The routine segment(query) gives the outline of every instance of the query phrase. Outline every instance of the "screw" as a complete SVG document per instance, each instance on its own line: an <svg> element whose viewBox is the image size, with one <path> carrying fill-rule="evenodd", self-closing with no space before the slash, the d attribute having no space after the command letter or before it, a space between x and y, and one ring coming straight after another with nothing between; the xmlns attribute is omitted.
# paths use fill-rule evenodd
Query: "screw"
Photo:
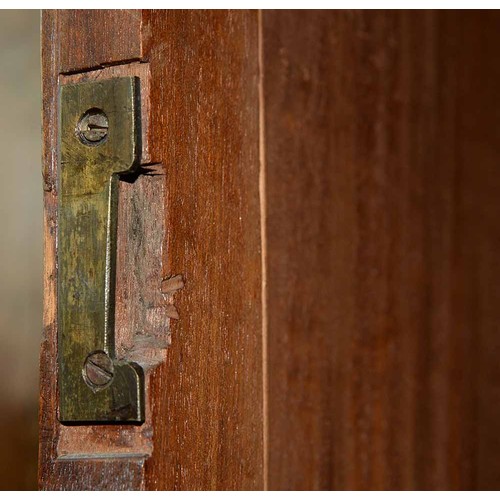
<svg viewBox="0 0 500 500"><path fill-rule="evenodd" d="M103 142L106 138L108 133L109 123L106 115L101 109L93 108L84 113L77 126L77 133L82 143L95 146Z"/></svg>
<svg viewBox="0 0 500 500"><path fill-rule="evenodd" d="M109 356L104 351L95 351L88 356L85 361L83 371L83 376L86 383L94 390L102 389L111 383L114 375L114 370L113 363Z"/></svg>

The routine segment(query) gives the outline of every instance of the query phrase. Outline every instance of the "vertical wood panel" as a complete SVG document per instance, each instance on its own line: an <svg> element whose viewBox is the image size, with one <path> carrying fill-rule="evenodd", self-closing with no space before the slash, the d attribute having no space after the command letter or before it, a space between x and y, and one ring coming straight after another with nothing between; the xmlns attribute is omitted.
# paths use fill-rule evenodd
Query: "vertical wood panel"
<svg viewBox="0 0 500 500"><path fill-rule="evenodd" d="M500 39L500 15L497 11L457 14L444 18L445 31L455 33L460 42L456 48L459 57L455 79L457 90L457 128L459 211L457 217L457 227L460 232L457 241L457 257L454 273L461 281L457 282L456 335L460 339L467 339L455 367L456 386L467 377L472 393L462 406L452 409L456 428L467 418L465 431L471 441L469 452L469 468L461 471L462 476L469 473L471 482L462 482L460 486L496 490L500 489L500 426L500 337L499 333L500 315L500 173L499 169L500 147L500 110L498 92L500 81L500 68L497 50ZM446 61L444 53L440 63L444 65ZM464 409L467 403L473 410ZM470 365L470 371L463 370Z"/></svg>
<svg viewBox="0 0 500 500"><path fill-rule="evenodd" d="M257 12L145 12L132 12L48 11L43 17L44 97L44 173L46 196L45 332L41 358L41 408L40 485L45 489L254 489L263 487L263 447L260 220L259 194ZM57 422L57 341L56 308L57 102L58 82L104 78L137 72L148 81L147 126L142 163L154 158L150 182L127 186L120 198L120 214L134 214L133 221L121 221L118 247L146 252L148 258L133 270L128 281L122 269L116 270L123 286L116 299L141 302L117 305L117 328L130 355L139 351L152 377L147 390L147 421L142 427L98 426L65 427ZM167 319L162 323L157 305L150 302L160 294L156 256L163 253L163 278L182 276L187 286L166 309L171 318L180 317L170 336ZM131 337L154 333L154 345L129 346ZM139 57L147 58L147 64L124 64ZM122 254L118 262L125 263L137 257ZM150 229L159 227L158 234L145 240ZM165 200L150 199L155 193L165 193ZM115 66L101 71L87 71L104 65ZM61 77L66 71L86 73ZM166 240L158 247L165 226Z"/></svg>
<svg viewBox="0 0 500 500"><path fill-rule="evenodd" d="M39 484L42 489L56 490L63 489L139 489L143 487L144 471L142 453L141 429L128 426L62 426L57 419L58 405L57 376L57 271L56 267L58 138L58 96L61 73L69 68L81 70L99 66L101 62L120 63L124 54L120 48L139 41L137 27L130 23L122 24L119 29L99 31L83 27L94 15L84 11L44 11L42 18L42 105L43 142L44 216L44 331L41 348L40 365L40 413ZM101 42L107 50L90 50L88 40L89 33L94 37L92 43ZM106 43L109 34L113 34L113 44ZM113 23L126 19L116 14ZM134 446L139 453L134 456ZM125 457L117 452L125 451ZM105 62L101 56L106 53Z"/></svg>
<svg viewBox="0 0 500 500"><path fill-rule="evenodd" d="M146 464L148 488L185 489L258 489L263 487L261 287L260 232L259 206L257 14L245 12L152 12L145 16L145 30L151 35L146 50L152 73L151 99L154 104L151 125L154 136L152 143L153 154L164 166L167 178L166 212L167 232L165 274L183 274L186 286L176 299L181 319L174 325L166 362L153 376L155 446L152 459Z"/></svg>
<svg viewBox="0 0 500 500"><path fill-rule="evenodd" d="M268 452L270 489L443 489L498 488L500 460L498 342L500 263L496 248L500 237L498 153L500 108L496 106L500 75L496 62L499 16L493 13L429 12L262 12L264 134L266 227L269 394L263 394L261 234L259 188L259 18L256 12L196 11L44 12L43 27L45 242L45 331L41 354L40 479L44 489L258 489L264 487L264 454ZM170 342L152 373L149 406L151 420L140 436L120 428L88 430L93 439L103 436L99 449L116 451L118 440L126 451L141 450L142 458L58 460L58 452L75 449L74 432L62 432L57 421L55 290L57 92L58 74L114 65L113 75L129 60L147 61L149 112L145 152L155 161L154 174L161 174L162 189L152 179L150 193L165 193L164 203L142 197L138 206L152 211L149 227L167 228L163 249L163 278L182 275L186 287L174 297L180 320L171 325ZM264 450L264 419L269 418L269 450ZM154 288L159 270L155 270L144 282Z"/></svg>
<svg viewBox="0 0 500 500"><path fill-rule="evenodd" d="M497 334L499 289L497 245L500 232L498 190L498 107L494 89L500 82L494 49L498 44L499 17L490 13L359 12L263 12L268 229L270 488L380 489L385 488L463 489L498 486L498 411Z"/></svg>

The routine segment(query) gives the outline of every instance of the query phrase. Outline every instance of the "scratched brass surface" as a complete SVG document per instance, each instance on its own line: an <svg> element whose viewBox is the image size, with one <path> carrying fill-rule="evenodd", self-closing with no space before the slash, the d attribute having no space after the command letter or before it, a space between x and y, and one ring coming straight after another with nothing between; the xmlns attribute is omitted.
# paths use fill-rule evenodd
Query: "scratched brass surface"
<svg viewBox="0 0 500 500"><path fill-rule="evenodd" d="M62 86L60 96L59 222L58 231L58 312L60 421L64 423L139 423L144 420L143 397L144 386L142 369L136 364L116 359L114 340L114 304L116 253L116 227L119 175L134 170L138 163L139 141L140 133L139 126L138 79L127 77ZM90 145L82 141L77 132L79 120L90 109L102 110L108 118L109 127L106 139L101 143ZM111 377L110 383L97 387L87 382L83 376L85 359L94 351L103 351L113 360L111 373L97 369L98 374Z"/></svg>

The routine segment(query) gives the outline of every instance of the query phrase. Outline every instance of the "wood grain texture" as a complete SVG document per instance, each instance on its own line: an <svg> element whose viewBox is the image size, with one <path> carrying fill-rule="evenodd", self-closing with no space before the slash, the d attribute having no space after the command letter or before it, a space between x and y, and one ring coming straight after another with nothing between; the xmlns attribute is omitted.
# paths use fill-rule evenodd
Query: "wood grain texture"
<svg viewBox="0 0 500 500"><path fill-rule="evenodd" d="M151 11L124 13L48 12L43 13L43 60L45 232L45 330L41 354L40 485L47 489L263 489L267 473L271 489L498 489L500 461L499 343L500 223L498 156L500 65L496 65L500 16L490 12L269 12ZM122 221L135 220L135 225L121 225L122 267L137 266L136 253L148 253L131 274L121 273L117 323L123 353L138 355L150 368L148 422L134 431L120 427L61 428L57 421L55 253L56 249L57 85L69 79L103 78L112 74L136 74L137 67L148 81L143 163L156 162L152 174L124 187ZM261 252L265 250L267 275L267 359L263 360L263 329ZM93 16L108 16L114 44L83 50L89 39L107 41L108 31L99 31ZM265 199L259 199L259 151L265 160ZM145 344L138 343L130 329L151 333ZM151 305L151 313L129 301L132 295ZM135 233L139 213L145 213L145 227ZM261 217L266 218L264 248L261 241ZM134 22L111 25L126 14Z"/></svg>
<svg viewBox="0 0 500 500"><path fill-rule="evenodd" d="M107 43L107 34L96 30L90 12L46 12L43 17L44 77L44 184L46 192L45 330L41 359L41 403L40 486L45 489L246 489L263 487L262 377L260 220L259 207L257 13L148 12L141 26L148 62L129 63L122 49L137 34L133 24L128 33L111 26L116 36L104 56L97 50L73 49L87 43L90 32L100 42ZM147 132L143 140L143 164L155 160L161 164L121 188L120 206L116 328L119 341L118 351L142 364L153 376L147 383L147 420L143 426L61 426L57 420L57 342L55 269L57 212L57 86L70 81L83 81L134 74L147 79L146 99L156 105L142 107ZM185 301L172 300L186 280ZM79 40L67 44L71 23L81 28L70 33ZM170 336L169 318L180 320ZM114 66L89 72L104 63ZM71 75L63 75L68 71L82 71Z"/></svg>
<svg viewBox="0 0 500 500"><path fill-rule="evenodd" d="M183 274L186 286L176 298L180 319L173 328L171 345L167 352L167 362L159 367L152 377L154 441L153 457L146 464L146 485L148 489L258 489L263 487L263 443L260 233L258 131L258 105L257 12L147 11L144 20L144 32L150 36L145 43L145 54L151 67L152 132L152 153L165 167L167 180L166 203L167 230L165 275Z"/></svg>
<svg viewBox="0 0 500 500"><path fill-rule="evenodd" d="M500 81L495 49L498 45L500 17L493 13L359 12L263 12L263 31L268 225L269 397L269 485L271 489L495 489L499 487L499 410L498 334L500 289L498 242L500 237L498 147L500 139L497 89Z"/></svg>
<svg viewBox="0 0 500 500"><path fill-rule="evenodd" d="M471 462L469 471L464 468L454 473L453 482L465 488L469 486L482 490L500 490L500 432L498 424L500 419L500 339L498 327L500 320L500 254L498 246L500 241L500 173L498 168L500 147L500 110L498 92L500 81L500 71L496 49L500 40L500 13L496 12L474 12L469 16L457 13L441 21L445 29L452 31L460 42L452 47L457 57L455 73L449 76L455 85L457 168L456 180L458 196L456 217L457 253L454 274L457 280L454 284L456 325L455 334L457 338L455 348L458 353L458 361L455 365L455 380L461 381L467 376L472 393L469 400L460 399L454 388L455 399L451 408L455 433L469 432ZM457 449L454 454L463 460L464 450ZM461 482L461 476L467 473L471 479ZM468 421L464 430L462 422L465 415ZM463 366L471 366L471 372L464 371ZM468 403L473 409L463 409ZM444 56L439 62L445 64Z"/></svg>
<svg viewBox="0 0 500 500"><path fill-rule="evenodd" d="M78 72L112 64L142 59L141 12L137 10L126 10L102 9L100 10L59 10L56 15L57 21L57 35L52 41L54 50L59 54L59 69L61 73Z"/></svg>
<svg viewBox="0 0 500 500"><path fill-rule="evenodd" d="M43 154L43 170L45 197L45 214L44 333L41 350L39 483L42 489L139 489L143 486L144 470L144 459L151 451L151 423L149 419L142 427L124 426L62 426L57 419L58 400L57 381L57 328L56 317L57 305L56 282L57 277L56 258L58 130L58 86L68 81L68 77L62 77L61 54L65 45L60 33L67 33L61 27L68 14L57 11L45 11L42 16L43 126L44 131ZM142 265L151 272L146 291L136 285L134 299L150 295L154 287L155 265L161 269L161 247L144 247L137 255ZM137 251L137 241L151 237L151 231L164 234L163 222L150 218L139 228L131 224L121 228L122 243L132 245ZM141 183L136 184L133 192L126 188L120 202L120 213L127 214L129 207L138 196L145 205L158 206L143 199L163 192L164 177L156 177L161 183L159 190L149 182L146 187ZM127 64L123 66L123 75L136 74L144 79L147 75L142 69L135 73L131 65ZM157 315L157 323L163 321L165 337L168 338L168 315ZM119 296L123 295L124 281L118 272L120 287L117 291ZM103 69L102 78L121 75L116 68L111 76ZM156 290L160 290L162 279L161 270L157 277ZM86 79L98 78L95 73L87 73ZM128 327L117 322L117 331ZM122 333L121 339L125 341L119 348L126 347L126 339ZM81 36L85 37L85 33L75 32L72 36ZM123 313L123 303L117 307ZM144 146L143 153L149 150ZM124 319L128 323L127 313ZM135 332L128 332L131 337Z"/></svg>

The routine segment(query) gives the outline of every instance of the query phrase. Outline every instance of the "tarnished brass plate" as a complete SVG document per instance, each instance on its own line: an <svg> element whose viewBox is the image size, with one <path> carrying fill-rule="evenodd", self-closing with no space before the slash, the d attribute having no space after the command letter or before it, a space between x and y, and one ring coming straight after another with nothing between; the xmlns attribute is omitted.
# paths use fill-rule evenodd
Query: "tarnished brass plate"
<svg viewBox="0 0 500 500"><path fill-rule="evenodd" d="M141 423L144 419L144 381L141 367L125 360L116 359L114 335L116 253L116 228L119 175L137 168L140 148L139 80L133 76L86 83L63 85L60 94L60 138L58 236L57 242L58 262L58 336L60 421L64 423Z"/></svg>

